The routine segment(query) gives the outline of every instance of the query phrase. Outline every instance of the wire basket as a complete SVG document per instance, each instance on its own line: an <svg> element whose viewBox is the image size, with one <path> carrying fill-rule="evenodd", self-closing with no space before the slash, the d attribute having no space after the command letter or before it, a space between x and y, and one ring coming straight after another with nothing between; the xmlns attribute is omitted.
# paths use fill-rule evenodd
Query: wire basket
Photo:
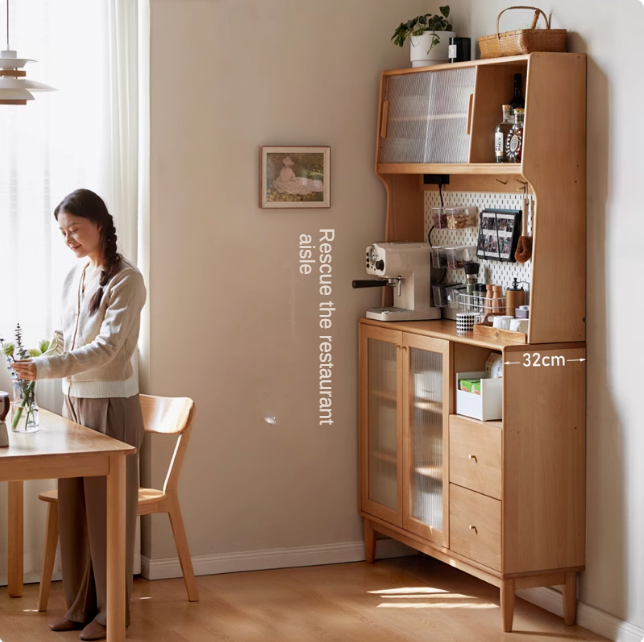
<svg viewBox="0 0 644 642"><path fill-rule="evenodd" d="M476 324L484 323L489 315L505 315L505 297L489 299L483 296L460 293L455 293L455 297L458 309L476 314Z"/></svg>

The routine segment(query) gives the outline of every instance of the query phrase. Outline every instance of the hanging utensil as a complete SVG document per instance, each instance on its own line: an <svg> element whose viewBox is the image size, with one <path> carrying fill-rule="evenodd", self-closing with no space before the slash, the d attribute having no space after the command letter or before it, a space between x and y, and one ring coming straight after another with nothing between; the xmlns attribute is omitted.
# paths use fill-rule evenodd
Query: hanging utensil
<svg viewBox="0 0 644 642"><path fill-rule="evenodd" d="M524 263L532 258L532 248L533 240L529 233L529 221L531 218L532 203L528 196L528 184L524 183L524 190L523 212L522 223L522 234L518 241L517 247L515 253L515 260L520 263Z"/></svg>

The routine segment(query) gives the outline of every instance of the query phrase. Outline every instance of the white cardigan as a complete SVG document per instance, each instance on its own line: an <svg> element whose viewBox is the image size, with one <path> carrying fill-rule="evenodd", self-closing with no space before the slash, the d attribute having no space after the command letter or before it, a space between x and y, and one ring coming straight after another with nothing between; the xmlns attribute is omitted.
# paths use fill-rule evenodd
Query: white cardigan
<svg viewBox="0 0 644 642"><path fill-rule="evenodd" d="M134 375L131 360L137 346L140 324L140 314L146 299L146 290L141 273L133 263L123 258L120 271L105 285L100 307L92 317L89 313L89 304L99 285L99 273L90 282L86 278L84 295L81 288L84 262L72 269L65 279L63 289L62 330L56 332L63 337L62 346L53 356L33 358L37 368L37 379L64 378L63 391L69 396L87 398L128 397L138 394L138 381Z"/></svg>

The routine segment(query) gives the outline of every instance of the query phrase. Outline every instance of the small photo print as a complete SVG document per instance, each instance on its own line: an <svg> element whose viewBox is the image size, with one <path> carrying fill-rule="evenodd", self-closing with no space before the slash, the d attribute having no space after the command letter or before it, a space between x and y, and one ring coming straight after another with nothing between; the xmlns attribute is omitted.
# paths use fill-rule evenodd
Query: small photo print
<svg viewBox="0 0 644 642"><path fill-rule="evenodd" d="M504 237L498 242L500 243L499 252L502 258L506 258L510 255L512 243L512 238L508 236L509 237Z"/></svg>
<svg viewBox="0 0 644 642"><path fill-rule="evenodd" d="M484 215L482 219L482 228L485 230L494 230L495 228L495 219L494 215L490 216L486 216Z"/></svg>
<svg viewBox="0 0 644 642"><path fill-rule="evenodd" d="M260 147L260 208L330 208L330 147Z"/></svg>
<svg viewBox="0 0 644 642"><path fill-rule="evenodd" d="M498 254L498 241L496 235L486 235L485 247L484 248L485 252L487 253Z"/></svg>

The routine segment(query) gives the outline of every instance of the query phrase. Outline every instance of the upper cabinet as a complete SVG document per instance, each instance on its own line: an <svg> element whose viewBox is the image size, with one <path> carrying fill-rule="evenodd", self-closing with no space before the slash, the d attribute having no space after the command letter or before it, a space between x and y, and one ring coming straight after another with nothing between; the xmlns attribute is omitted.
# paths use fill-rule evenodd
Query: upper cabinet
<svg viewBox="0 0 644 642"><path fill-rule="evenodd" d="M535 206L532 221L532 270L530 289L529 343L575 342L585 340L586 192L586 55L574 53L535 53L522 56L439 65L427 68L386 71L381 75L375 169L387 189L386 241L426 241L424 189L433 190L437 185L423 185L420 174L458 175L444 189L460 192L517 192L527 188L534 197ZM503 120L502 106L512 100L515 74L521 75L526 106L521 163L495 163L495 128Z"/></svg>
<svg viewBox="0 0 644 642"><path fill-rule="evenodd" d="M387 77L383 110L383 132L380 163L468 163L470 151L470 127L476 75L476 68L470 67L433 72L429 71L410 74L395 74Z"/></svg>
<svg viewBox="0 0 644 642"><path fill-rule="evenodd" d="M579 139L578 134L585 136L585 115L578 119L575 114L585 107L585 55L570 53L539 53L513 57L465 62L422 68L387 71L382 74L376 166L379 173L434 173L419 165L452 165L442 173L477 174L525 174L526 161L537 160L545 144L553 151L567 152L566 145ZM521 74L526 107L523 155L523 163L495 163L494 144L495 127L502 121L502 105L512 100L515 74ZM552 132L561 127L563 113L574 119L562 138L556 139Z"/></svg>

